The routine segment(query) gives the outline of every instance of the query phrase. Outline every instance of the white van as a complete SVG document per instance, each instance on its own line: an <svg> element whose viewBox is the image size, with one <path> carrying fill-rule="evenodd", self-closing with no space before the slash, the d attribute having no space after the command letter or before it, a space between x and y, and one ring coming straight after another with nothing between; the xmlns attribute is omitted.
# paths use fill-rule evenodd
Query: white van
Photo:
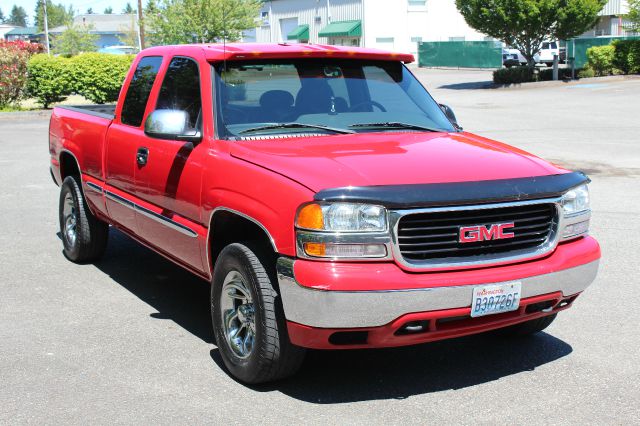
<svg viewBox="0 0 640 426"><path fill-rule="evenodd" d="M544 63L548 67L553 66L553 61L554 55L560 56L559 41L547 41L542 43L541 48L539 54L539 58L536 62L540 63Z"/></svg>

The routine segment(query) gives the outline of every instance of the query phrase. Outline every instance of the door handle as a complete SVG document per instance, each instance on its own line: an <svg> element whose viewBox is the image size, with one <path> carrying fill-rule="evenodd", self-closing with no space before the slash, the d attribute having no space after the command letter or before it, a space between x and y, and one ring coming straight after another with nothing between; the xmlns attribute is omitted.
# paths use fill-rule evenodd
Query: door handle
<svg viewBox="0 0 640 426"><path fill-rule="evenodd" d="M148 156L149 152L148 148L144 147L140 147L137 151L136 158L137 163L139 166L143 166L147 164Z"/></svg>

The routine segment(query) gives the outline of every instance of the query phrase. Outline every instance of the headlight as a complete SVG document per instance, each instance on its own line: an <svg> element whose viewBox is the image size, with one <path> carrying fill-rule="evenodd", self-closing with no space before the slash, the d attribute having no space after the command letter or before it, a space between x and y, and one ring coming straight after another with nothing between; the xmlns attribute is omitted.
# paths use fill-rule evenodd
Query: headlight
<svg viewBox="0 0 640 426"><path fill-rule="evenodd" d="M382 232L386 230L387 226L387 217L385 208L380 206L366 204L344 203L318 204L313 203L305 206L298 213L296 222L296 226L301 229L334 232Z"/></svg>
<svg viewBox="0 0 640 426"><path fill-rule="evenodd" d="M384 207L370 204L338 202L334 203L312 203L304 205L300 208L296 217L296 227L297 249L298 255L304 258L329 260L333 259L364 260L374 260L389 259L391 255L390 247L391 239L388 231L387 218L387 212Z"/></svg>
<svg viewBox="0 0 640 426"><path fill-rule="evenodd" d="M562 240L567 240L584 235L588 232L590 219L590 210L589 191L587 185L582 185L569 191L562 196L561 203L564 217L563 220L564 225L561 236Z"/></svg>
<svg viewBox="0 0 640 426"><path fill-rule="evenodd" d="M589 197L589 193L587 185L582 185L571 190L566 193L562 198L562 204L563 210L565 215L572 215L589 210L590 206Z"/></svg>

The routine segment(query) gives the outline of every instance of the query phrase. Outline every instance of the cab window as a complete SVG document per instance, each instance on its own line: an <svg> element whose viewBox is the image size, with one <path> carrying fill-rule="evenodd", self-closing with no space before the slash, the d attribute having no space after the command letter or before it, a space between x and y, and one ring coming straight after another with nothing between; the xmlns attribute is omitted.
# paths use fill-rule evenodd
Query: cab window
<svg viewBox="0 0 640 426"><path fill-rule="evenodd" d="M192 59L184 57L175 57L171 60L160 89L156 109L164 109L179 110L187 112L189 119L189 128L199 128L201 109L200 79L198 66L196 62Z"/></svg>
<svg viewBox="0 0 640 426"><path fill-rule="evenodd" d="M139 62L135 70L127 91L123 104L121 115L121 123L137 127L141 125L149 96L162 61L162 57L158 56L143 57Z"/></svg>

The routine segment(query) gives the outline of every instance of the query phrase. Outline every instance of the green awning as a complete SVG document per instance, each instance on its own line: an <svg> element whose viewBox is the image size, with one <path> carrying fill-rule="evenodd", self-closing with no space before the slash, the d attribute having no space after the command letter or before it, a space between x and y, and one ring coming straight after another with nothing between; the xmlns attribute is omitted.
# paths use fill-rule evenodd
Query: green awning
<svg viewBox="0 0 640 426"><path fill-rule="evenodd" d="M287 35L287 39L290 40L309 40L309 25L305 24L304 25L300 25L298 26L288 34Z"/></svg>
<svg viewBox="0 0 640 426"><path fill-rule="evenodd" d="M318 37L360 37L362 34L361 20L351 20L349 21L341 21L333 22L328 25L319 32Z"/></svg>

